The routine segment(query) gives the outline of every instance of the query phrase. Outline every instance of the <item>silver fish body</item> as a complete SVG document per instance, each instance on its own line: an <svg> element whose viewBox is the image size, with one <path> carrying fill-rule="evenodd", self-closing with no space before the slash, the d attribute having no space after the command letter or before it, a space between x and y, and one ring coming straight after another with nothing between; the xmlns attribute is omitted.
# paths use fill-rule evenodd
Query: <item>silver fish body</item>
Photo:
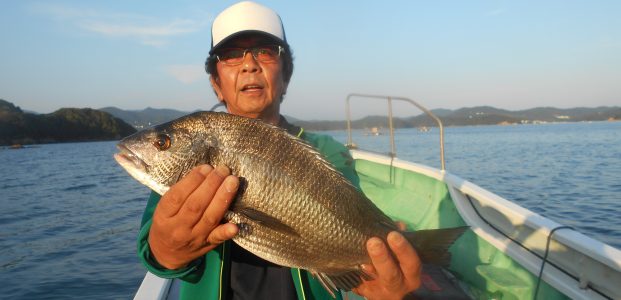
<svg viewBox="0 0 621 300"><path fill-rule="evenodd" d="M257 120L222 113L198 112L135 134L124 139L119 144L120 153L114 157L132 176L158 193L162 194L197 164L226 165L242 182L238 195L226 218L239 226L240 232L233 240L242 247L264 259L280 265L305 269L317 274L326 288L350 290L360 282L361 270L360 265L371 262L365 250L365 243L371 236L384 237L391 231L397 230L395 223L382 212L314 149L303 141L276 127ZM405 234L417 249L423 261L446 263L446 248L463 232L464 228L420 231ZM438 245L429 245L434 250L425 252L425 245L417 245L417 240L435 240L443 250L438 253Z"/></svg>

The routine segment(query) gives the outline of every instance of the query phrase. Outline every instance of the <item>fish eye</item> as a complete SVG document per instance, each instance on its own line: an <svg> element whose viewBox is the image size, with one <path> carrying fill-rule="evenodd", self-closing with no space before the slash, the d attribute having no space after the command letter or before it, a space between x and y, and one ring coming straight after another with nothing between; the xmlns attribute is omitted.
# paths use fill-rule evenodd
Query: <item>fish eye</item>
<svg viewBox="0 0 621 300"><path fill-rule="evenodd" d="M165 134L158 134L153 144L159 151L163 151L168 149L171 145L171 139L169 135Z"/></svg>

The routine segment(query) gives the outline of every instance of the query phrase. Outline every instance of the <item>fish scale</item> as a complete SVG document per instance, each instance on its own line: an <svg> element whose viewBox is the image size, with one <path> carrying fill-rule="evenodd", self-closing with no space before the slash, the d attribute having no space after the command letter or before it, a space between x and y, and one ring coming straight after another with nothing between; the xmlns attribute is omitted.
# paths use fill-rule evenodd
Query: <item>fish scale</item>
<svg viewBox="0 0 621 300"><path fill-rule="evenodd" d="M361 272L361 264L371 263L365 248L366 241L373 236L385 238L390 231L397 230L396 225L315 150L303 141L274 126L256 120L223 113L197 112L127 137L119 143L120 152L114 157L134 178L161 194L195 166L203 163L228 166L233 174L240 177L240 189L225 218L240 226L240 233L232 240L252 253L264 259L283 266L303 268L315 274L329 291L337 289L350 290L361 282L360 277L369 277ZM417 250L421 259L444 265L448 263L447 249L466 228L453 228L403 233ZM166 149L158 148L156 141L163 139L169 141Z"/></svg>

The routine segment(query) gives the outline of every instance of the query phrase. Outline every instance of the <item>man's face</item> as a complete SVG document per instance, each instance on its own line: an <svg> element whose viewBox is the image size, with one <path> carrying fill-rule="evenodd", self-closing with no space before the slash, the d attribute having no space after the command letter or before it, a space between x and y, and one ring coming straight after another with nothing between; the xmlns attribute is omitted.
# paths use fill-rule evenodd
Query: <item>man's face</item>
<svg viewBox="0 0 621 300"><path fill-rule="evenodd" d="M259 118L274 124L278 123L280 101L288 86L283 77L283 68L282 57L272 62L263 62L255 60L249 50L245 55L241 64L237 65L229 65L218 61L216 66L218 77L211 77L211 83L220 101L225 101L229 113L252 118ZM229 42L221 48L249 48L269 44L269 42L259 36L242 36Z"/></svg>

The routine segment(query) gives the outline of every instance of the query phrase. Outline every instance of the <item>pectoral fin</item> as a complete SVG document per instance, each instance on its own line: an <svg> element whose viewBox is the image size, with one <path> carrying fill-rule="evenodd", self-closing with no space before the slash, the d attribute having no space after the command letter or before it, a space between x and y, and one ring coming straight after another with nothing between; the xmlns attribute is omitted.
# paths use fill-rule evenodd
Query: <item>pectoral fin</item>
<svg viewBox="0 0 621 300"><path fill-rule="evenodd" d="M357 287L362 283L362 279L371 280L371 276L367 274L361 270L353 270L338 274L330 274L313 272L313 274L318 280L325 289L334 297L338 290L349 291Z"/></svg>
<svg viewBox="0 0 621 300"><path fill-rule="evenodd" d="M277 231L281 233L298 237L301 235L298 233L291 227L277 219L265 213L252 208L246 207L239 208L234 207L235 212L245 216L245 217L258 223L273 230Z"/></svg>

